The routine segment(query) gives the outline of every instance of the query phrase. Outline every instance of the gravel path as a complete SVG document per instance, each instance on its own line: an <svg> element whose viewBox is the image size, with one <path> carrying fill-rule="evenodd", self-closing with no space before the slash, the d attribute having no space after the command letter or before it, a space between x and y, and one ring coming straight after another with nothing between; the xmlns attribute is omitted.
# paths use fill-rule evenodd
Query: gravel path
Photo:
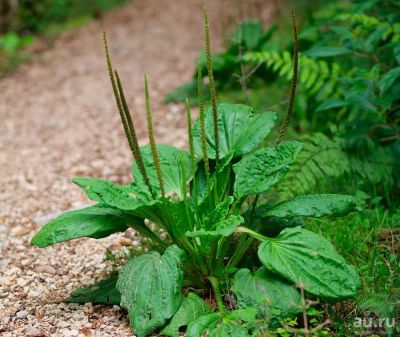
<svg viewBox="0 0 400 337"><path fill-rule="evenodd" d="M118 307L66 304L62 302L73 289L104 277L111 269L111 265L104 261L105 248L118 249L135 239L134 233L114 235L101 240L81 239L44 249L29 246L30 239L42 224L60 212L84 205L88 202L83 193L71 183L72 176L86 176L103 178L125 184L130 178L130 154L119 121L105 67L101 35L102 29L107 28L115 68L119 70L139 132L141 143L146 143L143 85L143 73L147 72L150 84L157 142L186 146L183 107L178 105L162 105L163 96L175 86L189 79L193 71L193 63L203 43L202 22L202 7L206 4L209 8L214 50L222 43L217 38L226 26L217 17L227 17L228 5L239 1L224 1L178 0L172 1L136 0L130 4L113 12L83 28L63 34L56 42L53 48L44 52L32 62L24 65L12 77L0 80L0 336L131 336L125 312Z"/></svg>

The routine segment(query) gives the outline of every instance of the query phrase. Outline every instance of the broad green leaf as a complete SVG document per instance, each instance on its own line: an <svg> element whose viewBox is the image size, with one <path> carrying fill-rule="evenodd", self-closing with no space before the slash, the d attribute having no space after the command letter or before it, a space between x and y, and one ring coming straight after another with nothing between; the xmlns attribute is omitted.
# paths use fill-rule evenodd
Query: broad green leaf
<svg viewBox="0 0 400 337"><path fill-rule="evenodd" d="M344 215L355 209L356 205L356 200L354 197L346 195L330 194L316 194L314 195L305 195L296 197L289 201L282 202L261 215L264 216L271 216L283 218L296 216L317 217L321 217L329 215L334 215L339 216Z"/></svg>
<svg viewBox="0 0 400 337"><path fill-rule="evenodd" d="M199 165L199 168L196 173L196 188L198 204L199 204L200 213L207 214L215 210L215 191L216 189L220 201L222 200L226 191L227 185L229 181L231 170L231 165L229 165L232 158L232 154L230 154L220 161L219 170L213 172L210 178L210 195L208 192L207 186L206 177L203 165ZM193 187L191 192L194 192Z"/></svg>
<svg viewBox="0 0 400 337"><path fill-rule="evenodd" d="M185 233L194 229L195 221L194 217L195 213L192 204L186 201L179 201L177 202L170 200L158 208L158 212L163 220L163 225L165 225L169 233L174 233L175 237L185 238Z"/></svg>
<svg viewBox="0 0 400 337"><path fill-rule="evenodd" d="M173 316L180 306L182 299L183 269L182 265L185 261L185 252L175 245L167 248L162 256L158 252L152 251L132 259L121 269L116 287L121 294L121 306L128 310L131 326L135 333L139 337L145 336L162 326Z"/></svg>
<svg viewBox="0 0 400 337"><path fill-rule="evenodd" d="M192 168L191 164L190 153L184 150L176 148L172 146L164 145L157 145L157 149L164 183L165 192L175 194L182 200L186 191L186 183L192 178ZM147 145L141 148L141 152L148 177L152 186L156 191L160 192L159 183L150 145ZM136 162L134 162L132 168L132 172L135 182L140 182L140 185L145 185L143 178L140 173L139 169Z"/></svg>
<svg viewBox="0 0 400 337"><path fill-rule="evenodd" d="M248 307L240 309L239 309L225 313L222 317L227 320L237 321L239 320L245 322L251 322L255 320L256 319L257 309L254 307Z"/></svg>
<svg viewBox="0 0 400 337"><path fill-rule="evenodd" d="M120 294L116 288L116 284L118 279L118 275L114 275L104 280L100 281L89 287L76 289L72 292L71 297L66 300L67 302L76 303L91 303L100 304L119 305L121 297Z"/></svg>
<svg viewBox="0 0 400 337"><path fill-rule="evenodd" d="M141 207L155 204L159 201L153 200L149 192L145 187L141 188L135 183L123 186L116 185L106 180L92 178L77 177L72 180L73 182L82 188L90 199L109 206L128 211L133 211Z"/></svg>
<svg viewBox="0 0 400 337"><path fill-rule="evenodd" d="M262 144L264 138L268 135L272 128L276 118L276 114L272 112L266 112L258 114L254 114L252 108L241 104L218 104L219 147L220 159L232 153L234 158L252 151ZM210 106L205 115L206 131L206 136L208 147L208 154L211 159L215 159L215 143L214 138L213 115ZM202 157L199 120L197 120L193 129L194 144L196 155Z"/></svg>
<svg viewBox="0 0 400 337"><path fill-rule="evenodd" d="M231 289L237 297L238 307L253 307L257 308L258 316L269 321L279 313L278 317L287 317L293 314L298 314L301 303L301 298L299 293L294 286L289 284L278 276L271 273L263 267L254 273L247 269L241 269L236 272Z"/></svg>
<svg viewBox="0 0 400 337"><path fill-rule="evenodd" d="M281 218L277 217L270 216L262 218L254 218L255 225L256 223L260 229L258 232L268 237L276 237L283 229L288 228L301 226L302 227L305 223L305 218L301 217Z"/></svg>
<svg viewBox="0 0 400 337"><path fill-rule="evenodd" d="M218 336L245 337L249 336L248 330L240 323L245 322L251 322L255 320L257 309L249 306L248 308L222 313L213 313L204 315L193 321L189 325L186 333L186 337L201 337L206 335L211 337L212 336L216 337Z"/></svg>
<svg viewBox="0 0 400 337"><path fill-rule="evenodd" d="M213 330L220 322L222 318L220 313L211 313L202 316L191 322L188 327L186 333L186 337L200 337L204 336L207 331Z"/></svg>
<svg viewBox="0 0 400 337"><path fill-rule="evenodd" d="M336 301L354 297L360 285L360 279L354 267L347 264L343 257L338 254L330 242L320 235L297 226L296 228L287 228L282 231L280 235L275 238L266 240L259 246L258 251L259 258L265 267L270 271L279 275L297 285L302 285L306 291L312 294L329 300Z"/></svg>
<svg viewBox="0 0 400 337"><path fill-rule="evenodd" d="M189 237L206 236L215 237L224 236L226 237L232 235L237 227L244 223L243 217L235 215L233 215L228 218L219 222L212 227L208 230L200 230L188 232L185 234Z"/></svg>
<svg viewBox="0 0 400 337"><path fill-rule="evenodd" d="M31 244L43 248L58 243L82 237L101 238L105 237L117 232L122 232L126 230L129 223L133 223L133 227L141 222L139 219L133 216L128 216L118 209L100 205L96 205L85 208L67 212L46 224L31 240Z"/></svg>
<svg viewBox="0 0 400 337"><path fill-rule="evenodd" d="M74 178L73 182L82 188L90 199L106 205L120 209L139 217L148 219L158 224L160 223L157 207L168 202L166 198L153 199L146 186L140 185L135 182L124 186L117 185L105 180L93 178Z"/></svg>
<svg viewBox="0 0 400 337"><path fill-rule="evenodd" d="M241 322L234 322L227 320L223 320L220 325L219 325L213 330L209 333L209 337L250 337L250 335L248 329L241 324Z"/></svg>
<svg viewBox="0 0 400 337"><path fill-rule="evenodd" d="M188 326L191 322L204 315L210 313L210 309L208 305L198 296L194 293L188 293L187 297L183 299L183 300L178 310L174 315L168 325L161 330L160 334L173 337L179 337L179 330L181 327Z"/></svg>
<svg viewBox="0 0 400 337"><path fill-rule="evenodd" d="M225 218L228 213L230 205L231 205L234 200L234 198L230 196L224 200L224 201L219 204L204 218L203 223L203 228L206 229L210 229L216 226L215 225L215 224L221 221Z"/></svg>
<svg viewBox="0 0 400 337"><path fill-rule="evenodd" d="M288 172L297 155L301 149L301 143L294 141L288 142L281 142L277 148L265 148L244 157L232 167L235 173L234 196L239 199L248 195L254 195L262 193L266 191L282 179L284 175Z"/></svg>

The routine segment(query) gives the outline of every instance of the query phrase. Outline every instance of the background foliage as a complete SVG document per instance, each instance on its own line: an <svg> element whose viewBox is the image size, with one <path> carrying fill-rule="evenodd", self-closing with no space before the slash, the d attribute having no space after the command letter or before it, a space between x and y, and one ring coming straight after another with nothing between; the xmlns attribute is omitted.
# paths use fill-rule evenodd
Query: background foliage
<svg viewBox="0 0 400 337"><path fill-rule="evenodd" d="M331 2L305 14L299 36L300 56L299 88L295 104L295 112L291 122L293 136L306 139L305 150L299 159L296 176L300 173L301 179L293 184L293 180L288 176L288 186L293 194L316 188L321 191L331 189L339 179L345 179L347 184L341 184L342 190L358 189L379 194L389 203L398 198L398 191L400 160L400 103L400 61L399 57L400 45L399 3L387 1L355 1L351 2ZM214 55L217 66L216 79L221 99L237 102L249 102L261 111L265 109L278 109L283 114L286 103L286 92L279 89L288 84L292 74L292 51L291 42L282 38L282 27L276 26L264 31L258 21L244 21L234 32L225 51ZM197 91L194 80L177 88L166 97L167 102L181 100ZM197 64L204 68L204 62L201 56ZM340 159L333 164L331 157ZM277 96L280 103L272 102Z"/></svg>
<svg viewBox="0 0 400 337"><path fill-rule="evenodd" d="M90 0L86 1L72 0L0 0L0 77L11 72L22 62L28 60L32 57L32 53L24 49L35 41L38 36L47 40L55 38L62 31L75 28L101 16L103 12L125 3L129 0Z"/></svg>
<svg viewBox="0 0 400 337"><path fill-rule="evenodd" d="M363 212L332 221L321 219L307 221L306 226L322 233L332 240L340 252L357 266L362 278L362 290L357 301L348 306L342 305L328 309L336 336L371 334L371 329L365 328L355 330L352 324L355 317L392 317L398 315L400 287L398 282L400 238L399 205L400 185L400 103L400 42L399 35L400 3L393 1L356 0L326 2L312 6L308 4L298 9L300 22L299 29L300 62L299 81L294 113L287 138L300 139L304 144L292 169L277 188L277 196L284 198L304 193L321 193L326 192L347 193L355 195L363 205ZM220 100L249 103L259 112L272 109L284 115L289 84L292 74L292 44L289 27L281 23L287 21L287 12L284 7L275 25L268 30L262 29L265 34L269 33L267 41L250 50L243 48L231 48L236 43L233 37L228 43L226 50L215 55L223 75L216 74ZM196 90L196 83L181 87L167 96L167 101L179 101ZM397 333L388 326L386 334L393 336ZM241 45L246 46L246 34L242 34ZM237 28L249 26L249 21L241 24ZM236 58L236 63L223 61Z"/></svg>

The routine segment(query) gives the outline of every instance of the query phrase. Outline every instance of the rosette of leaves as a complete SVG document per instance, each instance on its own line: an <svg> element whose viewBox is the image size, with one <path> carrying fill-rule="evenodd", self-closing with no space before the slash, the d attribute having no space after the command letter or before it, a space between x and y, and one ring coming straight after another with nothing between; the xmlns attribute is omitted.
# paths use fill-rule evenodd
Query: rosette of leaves
<svg viewBox="0 0 400 337"><path fill-rule="evenodd" d="M352 297L356 294L360 281L354 267L347 264L326 239L297 225L300 218L342 215L355 209L355 198L344 195L302 195L276 204L268 197L271 190L287 173L302 147L299 141L280 141L291 113L291 103L274 146L264 146L266 138L274 126L276 115L270 111L255 114L251 107L243 105L217 104L212 68L207 13L205 13L207 64L211 102L209 109L204 109L202 77L199 73L199 99L200 116L192 126L190 105L187 101L189 151L166 145L157 145L154 138L148 84L145 77L146 108L150 145L139 148L133 121L128 108L118 73L113 69L105 40L107 63L119 113L135 160L132 167L133 182L123 187L104 180L89 178L75 178L74 182L97 204L86 208L67 212L44 226L32 239L32 244L43 247L82 237L101 238L131 227L152 241L154 249L131 259L119 270L118 274L91 287L74 292L70 301L119 304L128 311L132 329L137 336L145 336L157 330L167 336L178 336L181 329L187 327L187 336L249 336L252 332L250 323L259 318L269 321L289 315L295 315L300 311L301 299L296 286L300 286L310 295L324 300L337 301ZM257 254L259 259L244 268L243 255L254 249L253 240L258 242ZM236 305L230 311L222 296L231 290L236 297ZM165 237L160 236L149 226L150 222L165 232ZM213 305L205 302L211 293L214 298ZM292 83L290 102L294 97L295 83ZM293 71L297 71L297 54Z"/></svg>

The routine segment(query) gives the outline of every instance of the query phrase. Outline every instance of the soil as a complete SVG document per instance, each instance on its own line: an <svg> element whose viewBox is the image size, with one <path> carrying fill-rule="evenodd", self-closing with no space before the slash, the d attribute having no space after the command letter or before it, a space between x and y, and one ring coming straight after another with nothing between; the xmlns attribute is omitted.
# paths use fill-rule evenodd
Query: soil
<svg viewBox="0 0 400 337"><path fill-rule="evenodd" d="M213 50L220 49L228 26L244 14L243 5L249 1L151 0L135 0L127 5L104 15L101 19L79 29L62 34L51 48L41 53L32 62L22 65L13 76L0 80L0 336L132 336L126 313L119 306L109 307L89 304L81 305L62 303L73 289L89 284L106 276L112 269L111 263L105 260L105 248L118 249L137 240L135 233L116 234L102 240L80 239L43 249L30 246L30 239L43 224L63 211L89 204L87 198L70 180L76 175L108 179L117 183L127 183L130 179L131 156L121 127L105 65L102 41L102 30L107 30L114 66L120 73L137 128L141 144L146 144L143 84L143 74L148 73L157 142L186 147L184 108L180 105L163 105L163 99L166 93L177 85L190 79L194 70L194 62L203 46L202 9L206 4L210 14ZM272 14L270 1L263 9L266 25ZM256 11L258 7L246 6Z"/></svg>

